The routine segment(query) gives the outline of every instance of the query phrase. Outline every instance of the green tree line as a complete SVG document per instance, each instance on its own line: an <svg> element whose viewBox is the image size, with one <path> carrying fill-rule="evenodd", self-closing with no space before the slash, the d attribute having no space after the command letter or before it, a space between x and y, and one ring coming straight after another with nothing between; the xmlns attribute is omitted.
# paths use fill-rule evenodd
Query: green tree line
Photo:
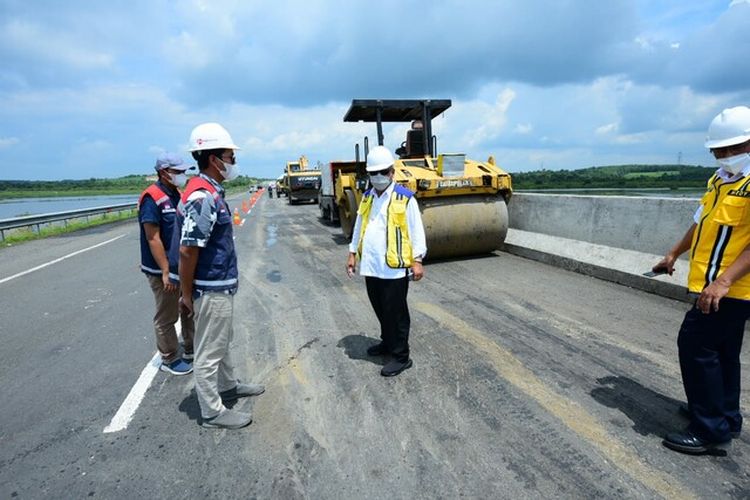
<svg viewBox="0 0 750 500"><path fill-rule="evenodd" d="M704 188L707 181L715 171L717 167L707 167L691 165L620 165L616 166L591 167L575 170L542 170L516 173L512 173L513 186L517 189L565 189L608 188L614 189L631 188Z"/></svg>

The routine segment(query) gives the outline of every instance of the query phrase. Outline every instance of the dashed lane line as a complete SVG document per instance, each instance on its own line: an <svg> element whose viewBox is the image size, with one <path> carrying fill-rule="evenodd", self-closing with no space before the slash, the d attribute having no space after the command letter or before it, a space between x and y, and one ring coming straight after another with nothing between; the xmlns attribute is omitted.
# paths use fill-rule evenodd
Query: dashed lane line
<svg viewBox="0 0 750 500"><path fill-rule="evenodd" d="M74 252L64 256L16 274L5 278L0 279L0 284L2 284L12 280L47 267L72 257L77 255L102 246L110 243L126 236L125 234L124 234L97 244Z"/></svg>
<svg viewBox="0 0 750 500"><path fill-rule="evenodd" d="M417 303L416 309L438 322L483 353L499 375L531 398L561 421L570 429L594 447L615 466L660 495L665 498L695 498L694 494L685 488L674 478L655 470L641 460L639 456L612 436L596 418L584 410L580 405L554 392L508 350L499 345L478 330L434 304L426 303Z"/></svg>

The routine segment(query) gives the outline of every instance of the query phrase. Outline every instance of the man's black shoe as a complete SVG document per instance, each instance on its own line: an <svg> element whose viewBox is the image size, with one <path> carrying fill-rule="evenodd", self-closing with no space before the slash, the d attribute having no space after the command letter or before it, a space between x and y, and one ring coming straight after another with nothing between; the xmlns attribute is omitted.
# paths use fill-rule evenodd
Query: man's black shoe
<svg viewBox="0 0 750 500"><path fill-rule="evenodd" d="M384 343L381 342L375 345L368 347L366 351L369 356L380 356L388 353Z"/></svg>
<svg viewBox="0 0 750 500"><path fill-rule="evenodd" d="M383 367L381 371L381 375L385 377L390 377L395 376L399 374L403 371L411 367L413 363L411 359L407 359L405 362L396 360L391 361Z"/></svg>
<svg viewBox="0 0 750 500"><path fill-rule="evenodd" d="M663 445L668 448L682 453L699 455L709 453L716 454L726 454L728 448L731 443L731 440L719 443L705 440L695 435L688 430L681 432L669 433L663 441Z"/></svg>
<svg viewBox="0 0 750 500"><path fill-rule="evenodd" d="M678 413L683 417L688 419L692 418L687 404L680 404L678 409ZM741 434L741 430L730 430L730 434L732 439L739 439Z"/></svg>

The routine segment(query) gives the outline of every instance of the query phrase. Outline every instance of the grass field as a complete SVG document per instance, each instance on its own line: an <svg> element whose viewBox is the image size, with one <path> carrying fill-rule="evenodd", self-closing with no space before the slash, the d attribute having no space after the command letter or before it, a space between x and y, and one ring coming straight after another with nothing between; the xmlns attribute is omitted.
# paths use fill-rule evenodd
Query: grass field
<svg viewBox="0 0 750 500"><path fill-rule="evenodd" d="M681 173L678 171L659 171L655 172L630 172L623 175L625 179L650 178L656 178L664 176L676 176Z"/></svg>

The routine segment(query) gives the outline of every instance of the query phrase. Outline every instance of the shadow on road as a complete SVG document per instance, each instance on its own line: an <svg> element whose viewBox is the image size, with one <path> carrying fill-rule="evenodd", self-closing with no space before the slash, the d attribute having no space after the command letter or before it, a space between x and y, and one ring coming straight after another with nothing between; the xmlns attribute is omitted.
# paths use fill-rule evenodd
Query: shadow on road
<svg viewBox="0 0 750 500"><path fill-rule="evenodd" d="M682 429L687 423L685 419L679 416L678 409L681 401L668 397L654 391L627 377L615 376L607 376L596 380L601 386L592 390L590 394L597 401L607 407L618 409L633 421L633 430L644 436L653 435L661 437L668 432Z"/></svg>
<svg viewBox="0 0 750 500"><path fill-rule="evenodd" d="M338 246L348 245L350 241L350 239L345 236L341 233L335 233L331 235L331 237L332 241Z"/></svg>
<svg viewBox="0 0 750 500"><path fill-rule="evenodd" d="M350 359L357 360L364 360L381 366L385 366L385 358L382 356L369 356L366 351L368 347L375 345L379 343L378 339L369 337L362 335L349 335L340 339L336 347L343 348L345 353Z"/></svg>
<svg viewBox="0 0 750 500"><path fill-rule="evenodd" d="M196 421L199 425L203 422L199 405L195 391L195 389L191 389L190 394L180 403L178 408L180 412L182 412L186 414L190 420ZM236 405L237 401L229 401L224 403L227 408L231 408Z"/></svg>

